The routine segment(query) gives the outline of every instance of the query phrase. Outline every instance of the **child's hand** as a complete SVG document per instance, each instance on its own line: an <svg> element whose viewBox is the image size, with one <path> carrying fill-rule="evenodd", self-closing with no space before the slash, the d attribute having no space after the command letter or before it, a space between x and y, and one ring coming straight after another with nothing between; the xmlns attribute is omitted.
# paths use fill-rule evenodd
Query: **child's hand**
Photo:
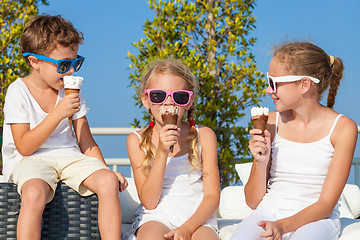
<svg viewBox="0 0 360 240"><path fill-rule="evenodd" d="M266 221L260 221L259 223L258 221L258 226L262 227L265 231L259 236L264 238L267 240L281 240L283 234L281 228L277 223L278 222Z"/></svg>
<svg viewBox="0 0 360 240"><path fill-rule="evenodd" d="M128 186L128 184L127 179L123 176L124 175L118 172L114 172L117 177L119 181L119 191L121 192L125 190Z"/></svg>
<svg viewBox="0 0 360 240"><path fill-rule="evenodd" d="M73 115L74 114L80 111L79 106L80 108L80 101L79 94L77 93L71 93L73 94L66 95L58 104L55 108L54 110L56 111L57 116L61 117L61 119L63 119Z"/></svg>
<svg viewBox="0 0 360 240"><path fill-rule="evenodd" d="M259 134L261 134L261 130L257 129L251 129L250 132L251 138L249 142L249 147L250 151L253 156L255 161L259 163L267 164L270 158L271 147L270 132L267 130L265 130L265 137L263 137Z"/></svg>
<svg viewBox="0 0 360 240"><path fill-rule="evenodd" d="M176 125L170 124L166 124L160 131L159 140L158 149L163 151L167 153L167 155L170 151L170 146L174 145L177 143L179 135L180 130Z"/></svg>
<svg viewBox="0 0 360 240"><path fill-rule="evenodd" d="M191 238L191 232L185 228L183 227L178 227L169 232L164 235L164 238L168 239L179 240L190 240Z"/></svg>

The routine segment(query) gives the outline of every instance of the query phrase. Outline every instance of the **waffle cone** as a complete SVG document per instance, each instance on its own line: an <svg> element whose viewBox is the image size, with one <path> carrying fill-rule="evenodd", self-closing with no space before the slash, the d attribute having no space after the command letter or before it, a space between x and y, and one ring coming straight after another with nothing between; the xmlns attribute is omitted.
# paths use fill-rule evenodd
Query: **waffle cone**
<svg viewBox="0 0 360 240"><path fill-rule="evenodd" d="M169 114L164 114L161 116L164 124L166 125L167 124L172 124L177 125L178 115L176 114L167 113Z"/></svg>
<svg viewBox="0 0 360 240"><path fill-rule="evenodd" d="M262 134L260 134L264 137L265 136L264 132L266 128L267 124L268 116L266 115L263 115L259 116L254 116L253 119L254 128L256 129L260 129L262 130Z"/></svg>
<svg viewBox="0 0 360 240"><path fill-rule="evenodd" d="M65 95L68 95L72 93L79 93L80 89L65 89ZM71 116L69 117L68 118L69 124L71 127L72 120L72 116Z"/></svg>
<svg viewBox="0 0 360 240"><path fill-rule="evenodd" d="M161 115L163 122L165 125L168 124L172 124L177 125L178 115L176 114L166 113L168 114L163 114ZM173 150L174 146L171 146L170 149L171 153L173 153Z"/></svg>

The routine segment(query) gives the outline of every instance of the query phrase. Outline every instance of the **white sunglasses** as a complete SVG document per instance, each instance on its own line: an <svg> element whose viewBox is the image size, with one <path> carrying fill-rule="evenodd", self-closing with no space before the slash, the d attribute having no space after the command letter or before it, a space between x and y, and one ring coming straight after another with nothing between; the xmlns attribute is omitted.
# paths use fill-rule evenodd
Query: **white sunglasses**
<svg viewBox="0 0 360 240"><path fill-rule="evenodd" d="M276 83L279 82L293 82L298 81L304 78L308 78L309 79L315 83L319 83L321 81L318 79L313 77L307 76L298 76L290 75L286 76L274 77L268 74L267 72L267 78L268 84L272 92L276 92Z"/></svg>

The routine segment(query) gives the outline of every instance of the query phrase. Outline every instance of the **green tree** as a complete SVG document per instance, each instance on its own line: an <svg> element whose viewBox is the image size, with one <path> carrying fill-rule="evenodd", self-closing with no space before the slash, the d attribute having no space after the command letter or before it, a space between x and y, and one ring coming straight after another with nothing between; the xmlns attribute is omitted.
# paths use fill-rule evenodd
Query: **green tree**
<svg viewBox="0 0 360 240"><path fill-rule="evenodd" d="M40 2L47 5L46 0L0 0L0 25L1 29L0 36L0 135L2 135L2 129L4 118L3 109L6 91L9 85L20 76L23 76L29 73L29 69L26 65L20 51L19 43L26 20L33 16L38 14L38 5ZM0 139L0 147L2 144L2 136Z"/></svg>
<svg viewBox="0 0 360 240"><path fill-rule="evenodd" d="M136 87L139 83L139 78L142 70L152 60L171 57L176 59L180 59L192 69L199 81L199 96L196 102L196 120L198 124L211 127L216 133L218 144L218 161L222 187L238 181L238 177L235 170L235 163L244 162L249 155L247 126L240 126L239 121L245 115L244 111L248 107L258 103L260 96L264 95L264 84L263 75L257 68L253 55L250 51L250 47L254 45L256 38L250 36L251 31L255 28L255 17L251 14L255 4L255 0L185 0L163 1L149 0L149 7L156 13L153 20L146 20L144 27L145 37L132 45L139 51L136 55L128 52L128 56L132 63L130 65L134 72L130 74L131 86ZM135 118L134 125L139 127L141 122ZM144 112L144 121L148 114ZM247 120L247 125L252 124Z"/></svg>

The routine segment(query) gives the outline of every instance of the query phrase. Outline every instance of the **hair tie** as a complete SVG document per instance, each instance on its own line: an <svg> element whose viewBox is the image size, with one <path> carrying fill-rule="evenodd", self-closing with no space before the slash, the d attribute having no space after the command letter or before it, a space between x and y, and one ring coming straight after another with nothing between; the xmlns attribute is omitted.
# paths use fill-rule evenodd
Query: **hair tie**
<svg viewBox="0 0 360 240"><path fill-rule="evenodd" d="M189 121L190 128L191 127L195 126L195 120L193 120Z"/></svg>
<svg viewBox="0 0 360 240"><path fill-rule="evenodd" d="M335 58L333 57L335 56L329 55L330 61L330 67L332 67L334 63Z"/></svg>
<svg viewBox="0 0 360 240"><path fill-rule="evenodd" d="M153 128L155 124L155 123L156 122L152 121L150 122L148 127Z"/></svg>

